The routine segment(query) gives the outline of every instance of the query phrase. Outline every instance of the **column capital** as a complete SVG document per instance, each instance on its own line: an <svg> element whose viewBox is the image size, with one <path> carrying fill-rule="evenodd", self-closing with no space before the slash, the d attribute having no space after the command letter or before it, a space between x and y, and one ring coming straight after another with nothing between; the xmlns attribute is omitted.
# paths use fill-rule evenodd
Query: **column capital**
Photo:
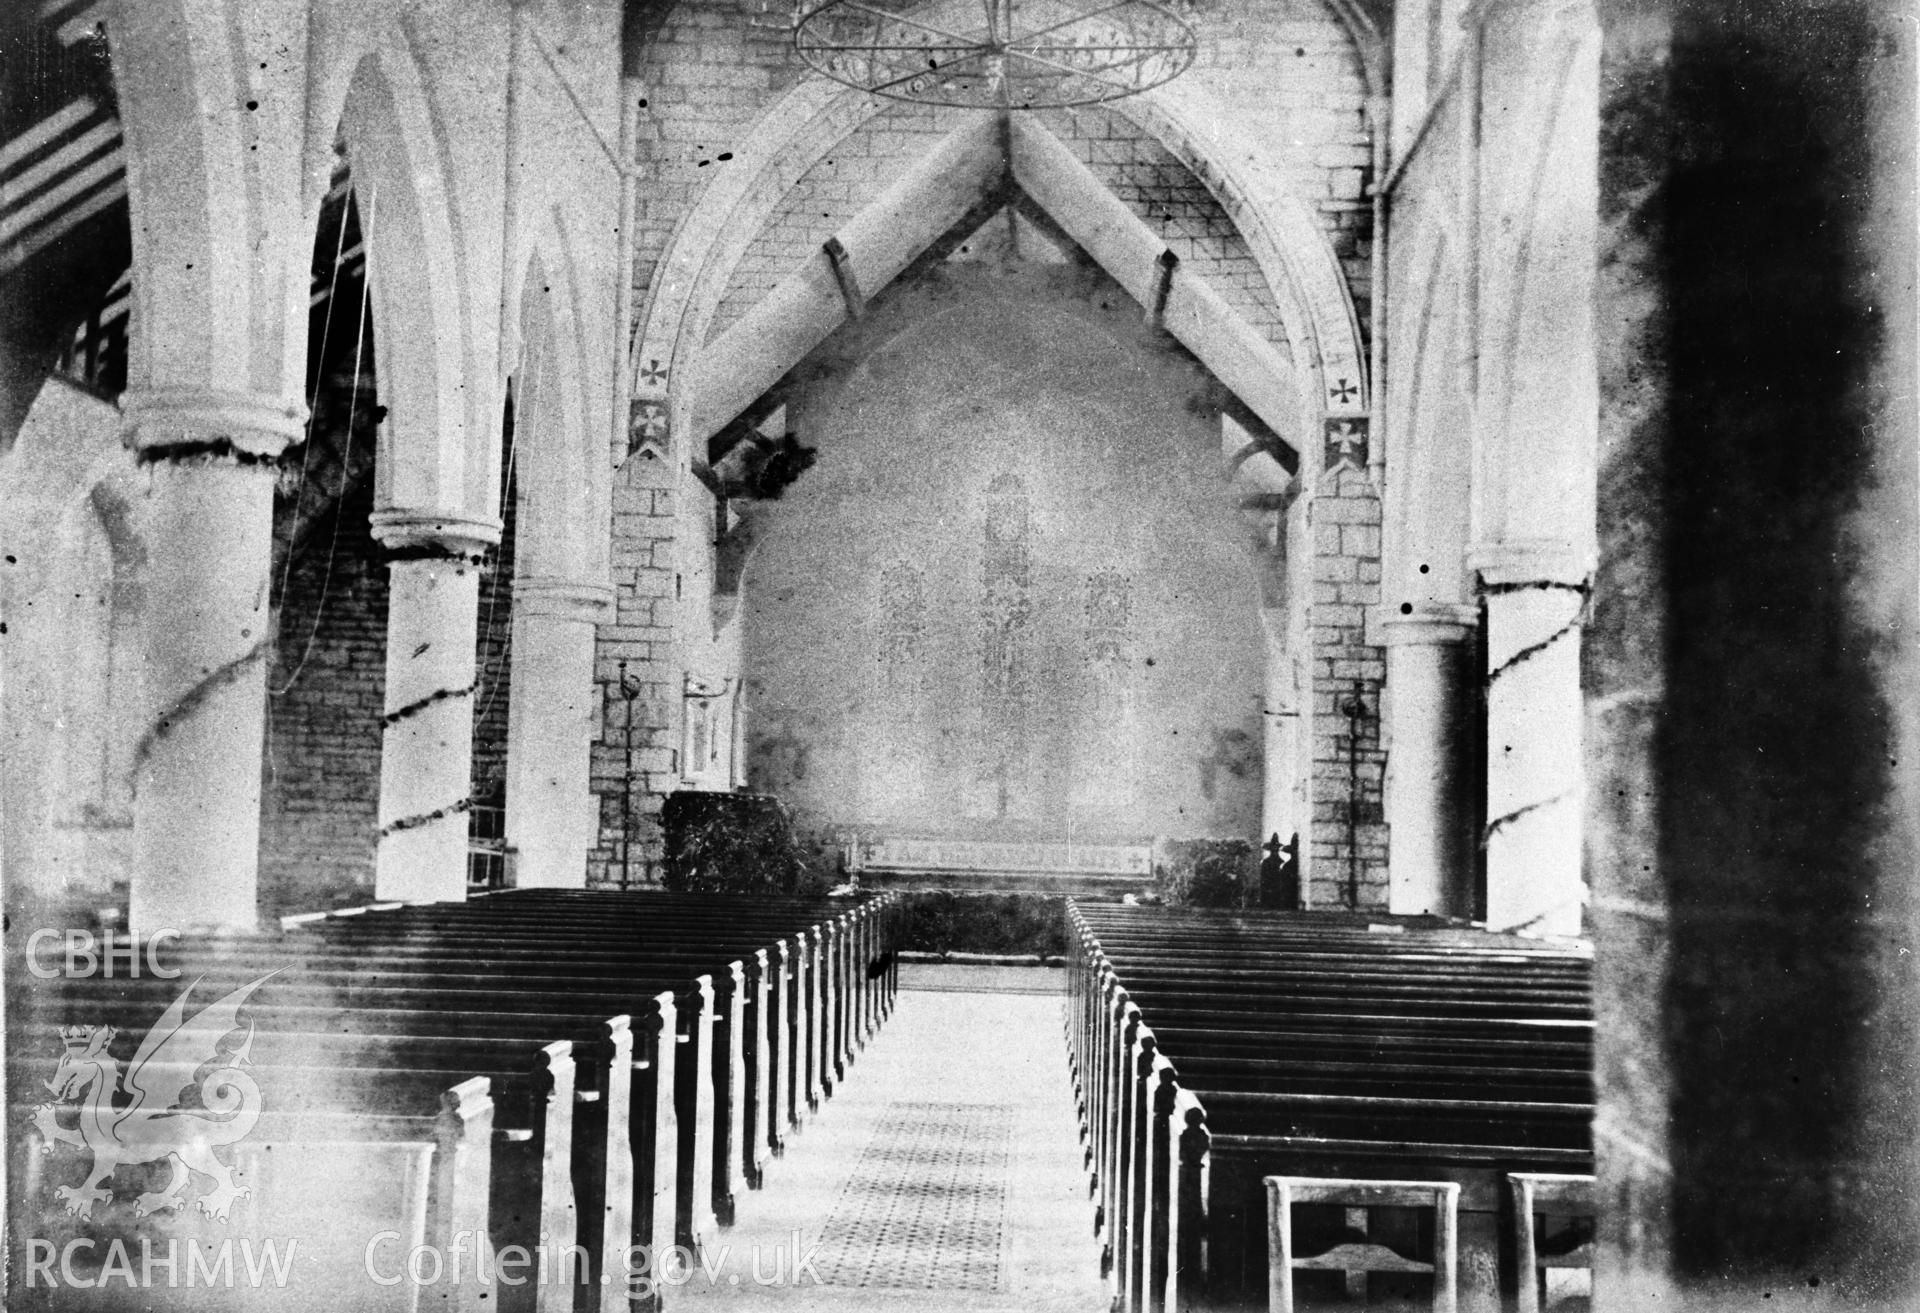
<svg viewBox="0 0 1920 1313"><path fill-rule="evenodd" d="M1565 539L1509 539L1500 541L1478 543L1469 548L1467 559L1469 569L1476 571L1485 585L1554 584L1577 588L1586 584L1595 566L1595 552L1590 546L1578 546Z"/></svg>
<svg viewBox="0 0 1920 1313"><path fill-rule="evenodd" d="M1479 616L1477 607L1454 604L1427 602L1411 604L1411 611L1388 615L1380 624L1385 645L1391 647L1448 645L1464 642L1477 628Z"/></svg>
<svg viewBox="0 0 1920 1313"><path fill-rule="evenodd" d="M245 464L272 461L305 437L306 406L298 401L257 393L199 386L129 388L121 397L121 423L125 444L146 461L229 455Z"/></svg>
<svg viewBox="0 0 1920 1313"><path fill-rule="evenodd" d="M498 518L473 516L457 512L439 512L411 509L389 509L374 511L370 517L371 534L393 559L434 558L469 561L477 564L501 539L502 522Z"/></svg>
<svg viewBox="0 0 1920 1313"><path fill-rule="evenodd" d="M512 588L514 614L522 616L544 616L587 623L597 623L612 614L616 592L609 583L548 576L515 577Z"/></svg>

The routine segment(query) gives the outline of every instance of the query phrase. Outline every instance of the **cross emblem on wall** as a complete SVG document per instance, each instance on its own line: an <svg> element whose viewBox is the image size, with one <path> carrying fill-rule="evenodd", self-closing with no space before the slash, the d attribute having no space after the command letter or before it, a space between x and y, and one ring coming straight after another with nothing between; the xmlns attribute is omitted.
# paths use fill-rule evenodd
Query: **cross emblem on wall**
<svg viewBox="0 0 1920 1313"><path fill-rule="evenodd" d="M1335 403L1343 406L1353 401L1360 394L1357 386L1344 377L1338 377L1333 386L1329 389L1331 397Z"/></svg>
<svg viewBox="0 0 1920 1313"><path fill-rule="evenodd" d="M644 387L665 389L669 370L657 359L649 359L641 370L640 381Z"/></svg>
<svg viewBox="0 0 1920 1313"><path fill-rule="evenodd" d="M630 414L629 431L629 452L646 449L660 455L666 454L670 430L670 422L665 405L655 402L636 402Z"/></svg>
<svg viewBox="0 0 1920 1313"><path fill-rule="evenodd" d="M1332 472L1341 468L1364 470L1367 461L1368 441L1367 421L1364 417L1354 418L1330 418L1326 420L1323 471Z"/></svg>

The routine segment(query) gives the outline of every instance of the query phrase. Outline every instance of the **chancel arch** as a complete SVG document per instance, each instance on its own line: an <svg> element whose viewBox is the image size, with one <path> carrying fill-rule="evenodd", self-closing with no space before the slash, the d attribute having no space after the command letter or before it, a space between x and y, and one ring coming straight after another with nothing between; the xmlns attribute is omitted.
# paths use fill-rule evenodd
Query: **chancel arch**
<svg viewBox="0 0 1920 1313"><path fill-rule="evenodd" d="M1379 553L1377 505L1363 482L1344 488L1358 500L1324 513L1371 521L1344 532L1335 523L1309 535L1325 425L1337 419L1363 452L1368 383L1357 315L1325 231L1287 189L1288 162L1221 127L1218 107L1202 94L1156 92L1109 114L1116 127L1161 151L1161 169L1188 179L1244 253L1253 289L1236 273L1216 288L1224 267L1203 259L1191 268L1094 173L1105 158L1089 129L1021 114L998 126L991 115L941 112L912 126L922 146L867 211L842 217L827 246L756 301L740 295L739 263L751 256L811 178L898 111L810 81L787 93L681 223L656 268L635 349L631 441L633 450L705 464L704 443L771 388L817 343L853 317L950 225L974 225L1010 201L1075 244L1218 377L1287 450L1289 467L1312 466L1298 494L1266 508L1279 526L1264 536L1276 556L1296 535L1294 620L1268 626L1294 640L1273 642L1269 725L1291 730L1330 689L1335 658L1365 670L1376 685L1384 671L1356 603L1373 601L1379 575L1316 581L1311 551ZM1332 790L1316 760L1345 754L1334 741L1350 727L1330 720L1275 738L1274 773L1287 779L1260 830L1289 841ZM1322 900L1353 902L1384 877L1384 846L1349 825L1350 834L1303 855L1341 866L1340 880L1318 890ZM1318 639L1339 648L1311 664L1315 597L1340 609L1326 613ZM1344 788L1379 787L1347 771Z"/></svg>
<svg viewBox="0 0 1920 1313"><path fill-rule="evenodd" d="M735 167L720 175L677 226L668 248L655 267L633 353L634 443L691 425L709 428L730 418L694 415L688 371L710 343L710 324L735 280L735 267L800 180L849 137L899 108L816 78L799 84L762 116L745 143L733 152ZM1301 397L1303 406L1325 396L1318 413L1364 414L1367 410L1365 357L1352 297L1322 230L1285 186L1283 165L1257 143L1223 127L1220 108L1202 91L1167 88L1119 105L1113 110L1180 160L1226 211L1252 253L1283 325L1279 344L1315 382ZM955 150L961 132L987 133L990 115L943 110L928 141ZM954 158L975 160L983 180L995 173L992 148L985 143ZM1026 114L1012 120L1024 134L1045 132ZM670 410L672 426L646 418Z"/></svg>

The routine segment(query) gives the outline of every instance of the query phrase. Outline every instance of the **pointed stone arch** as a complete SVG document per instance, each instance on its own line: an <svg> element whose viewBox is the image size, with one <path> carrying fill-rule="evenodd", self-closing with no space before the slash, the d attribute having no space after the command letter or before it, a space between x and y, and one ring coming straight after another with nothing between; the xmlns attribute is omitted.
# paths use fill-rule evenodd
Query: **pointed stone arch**
<svg viewBox="0 0 1920 1313"><path fill-rule="evenodd" d="M820 252L783 281L726 332L691 358L683 340L675 352L678 386L670 392L673 421L693 444L705 440L755 402L814 347L966 216L1016 192L1037 206L1227 386L1251 411L1298 451L1307 447L1320 411L1287 358L1201 278L1181 270L1165 243L1045 128L1019 118L1008 123L984 117L954 132L835 234Z"/></svg>
<svg viewBox="0 0 1920 1313"><path fill-rule="evenodd" d="M591 393L583 367L586 357L581 329L581 289L555 217L528 260L518 305L518 359L513 363L516 455L521 514L516 527L516 572L520 577L604 581L606 575L605 480L598 442L588 441L604 411Z"/></svg>
<svg viewBox="0 0 1920 1313"><path fill-rule="evenodd" d="M468 357L473 315L465 295L449 171L425 88L426 74L413 59L397 26L357 63L343 100L340 128L347 144L367 256L379 392L393 419L382 427L375 500L380 507L429 510L472 518L475 538L483 544L497 538L498 524L486 502L477 503L470 493L469 464L492 465L488 457L472 449L485 443L489 432L470 433L472 375Z"/></svg>
<svg viewBox="0 0 1920 1313"><path fill-rule="evenodd" d="M456 900L465 894L477 616L480 567L499 537L502 239L501 210L505 153L503 72L472 73L469 53L504 37L504 16L488 5L401 10L379 23L372 43L359 53L341 105L341 122L360 205L374 322L374 364L387 413L380 434L371 529L388 554L389 594L375 893L381 897Z"/></svg>
<svg viewBox="0 0 1920 1313"><path fill-rule="evenodd" d="M141 729L137 640L147 544L141 520L141 476L119 438L120 418L110 403L55 376L39 392L16 443L0 460L0 549L14 566L0 576L0 609L7 613L9 697L0 703L0 782L9 803L0 823L0 861L7 863L9 905L16 918L29 905L50 918L110 895L110 880L92 868L90 835L106 817L94 814L97 803L120 825L131 775L130 750ZM107 770L77 779L75 764L84 757Z"/></svg>
<svg viewBox="0 0 1920 1313"><path fill-rule="evenodd" d="M227 0L160 0L117 8L111 30L113 68L124 138L131 226L133 330L129 351L129 392L199 386L271 400L256 421L270 425L283 442L297 433L306 347L304 277L308 255L299 162L305 129L305 14L289 5L247 7Z"/></svg>
<svg viewBox="0 0 1920 1313"><path fill-rule="evenodd" d="M1453 604L1465 601L1473 591L1464 571L1471 526L1472 433L1461 412L1470 404L1458 371L1458 336L1447 331L1458 326L1460 273L1450 237L1439 224L1427 224L1408 236L1409 256L1406 267L1414 271L1394 309L1393 347L1401 372L1382 399L1384 425L1391 436L1386 465L1396 473L1387 486L1385 564L1388 588L1406 591L1388 600ZM1449 515L1457 522L1443 527L1437 521ZM1411 597L1416 581L1425 597ZM1422 563L1431 567L1426 576L1416 573Z"/></svg>
<svg viewBox="0 0 1920 1313"><path fill-rule="evenodd" d="M651 282L633 357L632 412L635 439L668 435L672 443L702 423L689 374L704 352L707 331L739 259L797 181L850 134L887 111L888 102L814 78L792 89L766 112L726 173L715 179L675 229ZM1368 406L1365 358L1353 302L1328 239L1305 204L1289 192L1268 148L1219 127L1229 117L1212 112L1204 92L1176 84L1108 106L1154 138L1205 183L1240 228L1278 304L1303 377L1300 393L1317 407L1287 430L1296 434L1317 424L1320 414L1363 414ZM1012 126L1042 132L1013 115ZM861 284L867 296L880 289Z"/></svg>
<svg viewBox="0 0 1920 1313"><path fill-rule="evenodd" d="M534 241L518 302L514 445L518 486L510 653L505 840L517 854L512 880L519 886L581 887L595 830L590 783L591 740L599 704L592 678L597 625L612 609L613 591L607 580L607 477L595 418L603 415L583 370L581 286L559 214L553 214Z"/></svg>

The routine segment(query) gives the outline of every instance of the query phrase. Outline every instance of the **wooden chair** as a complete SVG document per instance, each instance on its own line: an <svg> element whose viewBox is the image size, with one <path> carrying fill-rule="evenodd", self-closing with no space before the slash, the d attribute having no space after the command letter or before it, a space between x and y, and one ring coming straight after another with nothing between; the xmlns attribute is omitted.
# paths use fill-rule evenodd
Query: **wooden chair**
<svg viewBox="0 0 1920 1313"><path fill-rule="evenodd" d="M1542 1274L1549 1269L1590 1269L1593 1262L1591 1233L1574 1247L1550 1253L1542 1253L1535 1221L1537 1216L1587 1218L1595 1217L1594 1176L1509 1172L1507 1179L1514 1207L1514 1236L1518 1278L1518 1313L1540 1313Z"/></svg>
<svg viewBox="0 0 1920 1313"><path fill-rule="evenodd" d="M1433 1280L1433 1307L1436 1313L1456 1313L1457 1217L1459 1186L1451 1182L1360 1180L1277 1176L1264 1178L1268 1197L1270 1309L1275 1313L1294 1313L1293 1273L1295 1269L1332 1270L1353 1273L1385 1271L1432 1274ZM1434 1258L1430 1263L1408 1258L1383 1245L1347 1242L1318 1255L1300 1256L1294 1252L1291 1213L1293 1204L1332 1204L1352 1208L1398 1207L1432 1209L1435 1219Z"/></svg>

